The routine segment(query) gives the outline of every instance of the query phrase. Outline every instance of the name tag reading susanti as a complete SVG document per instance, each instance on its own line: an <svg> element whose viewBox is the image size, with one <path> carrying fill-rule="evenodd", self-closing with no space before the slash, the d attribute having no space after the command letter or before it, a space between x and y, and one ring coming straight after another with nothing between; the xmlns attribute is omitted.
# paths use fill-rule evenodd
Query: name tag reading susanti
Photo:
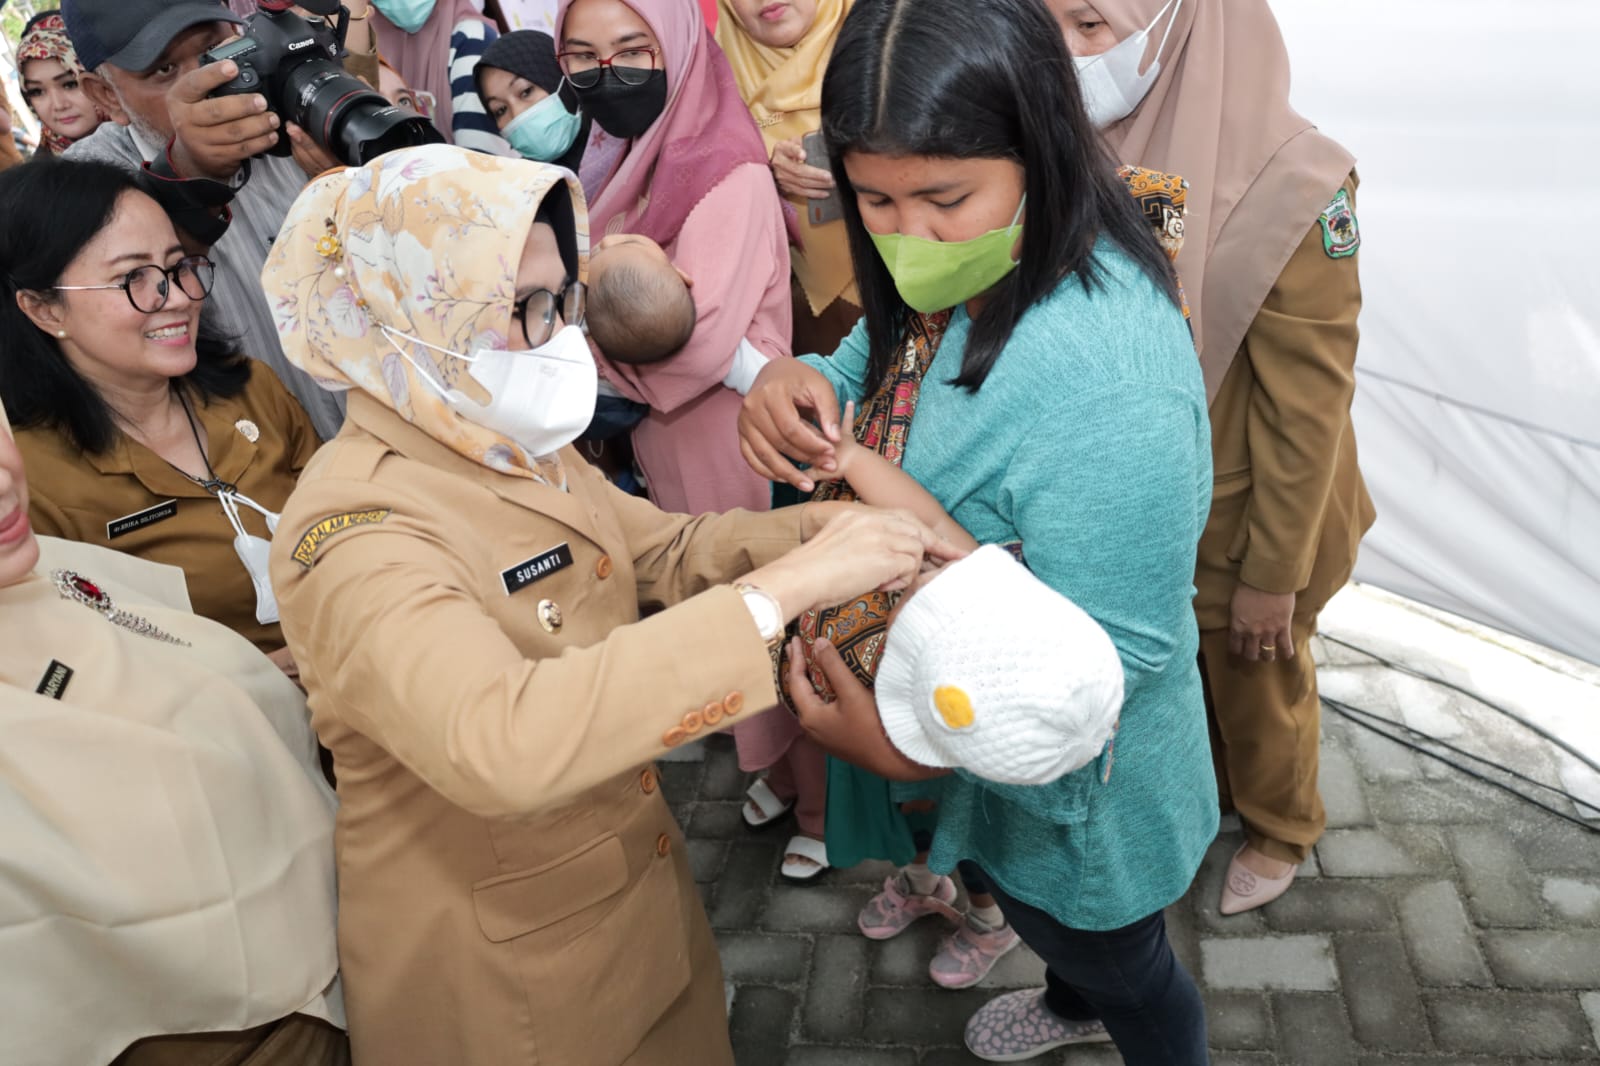
<svg viewBox="0 0 1600 1066"><path fill-rule="evenodd" d="M568 542L562 544L502 571L501 576L506 593L510 595L549 575L571 566L574 560Z"/></svg>
<svg viewBox="0 0 1600 1066"><path fill-rule="evenodd" d="M176 516L178 505L174 498L138 512L107 522L107 539L109 540Z"/></svg>

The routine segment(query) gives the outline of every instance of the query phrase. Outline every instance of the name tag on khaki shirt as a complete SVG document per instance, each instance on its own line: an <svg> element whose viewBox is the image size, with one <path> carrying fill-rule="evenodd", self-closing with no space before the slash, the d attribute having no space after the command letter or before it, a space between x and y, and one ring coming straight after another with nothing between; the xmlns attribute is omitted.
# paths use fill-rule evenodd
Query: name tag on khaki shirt
<svg viewBox="0 0 1600 1066"><path fill-rule="evenodd" d="M564 542L558 546L504 570L500 575L507 595L513 594L544 577L571 566L574 560L569 544Z"/></svg>
<svg viewBox="0 0 1600 1066"><path fill-rule="evenodd" d="M108 522L106 527L107 539L109 540L173 517L177 514L178 504L176 499L171 499L145 509Z"/></svg>

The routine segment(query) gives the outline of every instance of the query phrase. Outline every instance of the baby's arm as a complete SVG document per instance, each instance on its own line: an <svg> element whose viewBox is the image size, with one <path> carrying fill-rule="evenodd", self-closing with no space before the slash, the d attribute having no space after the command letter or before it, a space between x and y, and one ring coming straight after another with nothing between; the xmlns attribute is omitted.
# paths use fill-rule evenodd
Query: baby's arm
<svg viewBox="0 0 1600 1066"><path fill-rule="evenodd" d="M948 514L933 495L912 477L887 459L857 442L853 432L855 403L847 401L839 429L839 443L835 445L837 476L846 480L861 501L875 507L908 510L946 541L968 550L974 550L979 546L975 539Z"/></svg>

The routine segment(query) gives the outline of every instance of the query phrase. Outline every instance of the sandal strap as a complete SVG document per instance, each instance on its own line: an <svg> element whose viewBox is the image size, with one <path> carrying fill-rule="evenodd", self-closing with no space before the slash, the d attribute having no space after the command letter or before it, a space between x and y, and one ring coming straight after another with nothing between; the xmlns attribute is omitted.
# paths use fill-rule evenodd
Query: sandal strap
<svg viewBox="0 0 1600 1066"><path fill-rule="evenodd" d="M784 855L795 855L812 861L823 867L829 866L825 842L803 835L796 835L790 839L785 847Z"/></svg>
<svg viewBox="0 0 1600 1066"><path fill-rule="evenodd" d="M757 778L746 791L746 797L757 809L765 820L770 821L780 817L788 811L790 805L783 802L770 787L763 778Z"/></svg>

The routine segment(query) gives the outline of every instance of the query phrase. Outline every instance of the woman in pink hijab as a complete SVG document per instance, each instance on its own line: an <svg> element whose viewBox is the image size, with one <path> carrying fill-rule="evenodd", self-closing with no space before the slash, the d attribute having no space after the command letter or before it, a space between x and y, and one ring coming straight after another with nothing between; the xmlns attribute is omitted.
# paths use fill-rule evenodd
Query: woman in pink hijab
<svg viewBox="0 0 1600 1066"><path fill-rule="evenodd" d="M594 235L639 234L655 240L691 282L698 320L688 345L668 361L643 366L601 361L601 372L619 391L651 409L632 436L652 500L665 511L691 513L768 509L772 487L742 459L736 430L742 395L727 384L742 342L768 357L788 357L791 322L786 216L768 170L766 150L729 67L694 0L563 0L555 33L563 70L595 125L627 145L589 205ZM824 759L788 714L775 710L740 725L735 734L743 770L772 770L756 787L745 817L753 826L772 821L794 804L800 832L789 843L783 873L804 881L823 870Z"/></svg>

